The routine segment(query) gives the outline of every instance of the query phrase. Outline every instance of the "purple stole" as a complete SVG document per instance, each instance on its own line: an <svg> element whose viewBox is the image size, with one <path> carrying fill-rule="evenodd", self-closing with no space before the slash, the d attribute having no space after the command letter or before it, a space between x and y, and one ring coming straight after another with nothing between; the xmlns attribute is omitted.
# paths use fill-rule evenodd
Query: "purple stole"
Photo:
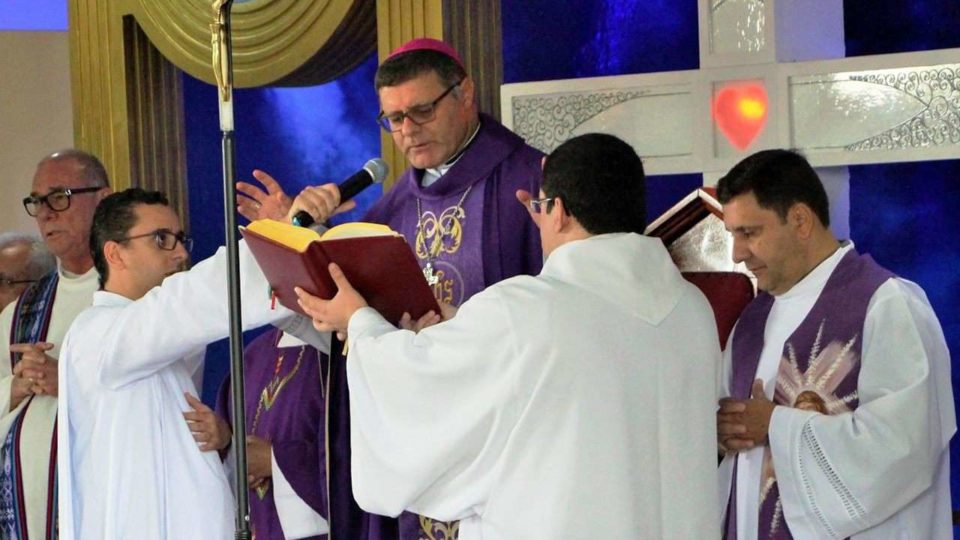
<svg viewBox="0 0 960 540"><path fill-rule="evenodd" d="M28 540L27 522L20 450L20 440L24 419L34 397L30 396L11 426L0 450L2 466L0 470L0 528L5 539ZM10 344L40 342L46 339L55 299L59 276L54 270L26 289L17 301L10 331ZM46 508L46 528L45 539L52 539L57 537L57 427L55 422L50 446L48 472L48 498ZM10 352L11 370L19 361L20 355Z"/></svg>
<svg viewBox="0 0 960 540"><path fill-rule="evenodd" d="M785 342L777 377L774 403L781 406L794 407L826 414L836 414L855 410L859 404L857 391L863 330L868 306L876 290L894 275L874 262L869 255L860 255L851 249L839 262L807 316ZM739 399L749 398L763 346L764 329L775 298L762 292L742 313L732 341L732 397ZM760 489L761 499L758 526L758 540L793 539L783 515L769 445L765 449ZM735 464L732 486L724 529L724 539L736 539L736 499L737 469Z"/></svg>
<svg viewBox="0 0 960 540"><path fill-rule="evenodd" d="M272 329L254 339L244 350L245 424L248 433L271 441L273 455L296 494L314 510L325 517L327 510L323 482L318 482L318 475L322 478L323 468L316 456L324 454L322 441L318 440L317 425L323 417L325 393L322 386L317 388L329 359L310 346L277 348L281 330ZM269 480L261 488L248 490L253 540L283 540L284 536L276 509L273 484ZM231 418L232 403L229 375L221 386L216 411L229 422ZM305 540L321 540L327 535L310 536Z"/></svg>
<svg viewBox="0 0 960 540"><path fill-rule="evenodd" d="M458 305L489 285L519 274L536 275L542 266L542 256L538 231L524 208L514 197L518 189L539 193L542 153L526 145L523 140L486 115L481 115L481 129L463 154L444 176L428 187L420 186L424 171L410 168L399 177L391 190L370 209L364 221L386 224L403 235L414 250L422 269L430 261L439 280L433 287L438 299ZM331 540L452 540L457 538L459 523L444 523L406 512L398 520L363 512L353 499L351 485L349 402L345 365L340 343L333 343L328 384L327 453Z"/></svg>

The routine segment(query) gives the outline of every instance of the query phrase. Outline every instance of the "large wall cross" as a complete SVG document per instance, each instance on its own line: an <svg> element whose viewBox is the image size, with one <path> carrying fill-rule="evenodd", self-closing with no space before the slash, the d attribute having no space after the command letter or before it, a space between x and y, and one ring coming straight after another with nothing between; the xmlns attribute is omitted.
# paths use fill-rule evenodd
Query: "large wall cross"
<svg viewBox="0 0 960 540"><path fill-rule="evenodd" d="M842 0L698 0L700 35L700 70L591 78L504 85L501 98L504 122L532 145L548 152L570 137L587 132L609 132L629 141L643 158L648 174L704 173L704 184L711 185L739 159L760 149L778 147L801 149L818 169L831 197L831 220L835 233L843 239L849 232L849 180L845 165L958 158L960 147L960 49L845 58Z"/></svg>

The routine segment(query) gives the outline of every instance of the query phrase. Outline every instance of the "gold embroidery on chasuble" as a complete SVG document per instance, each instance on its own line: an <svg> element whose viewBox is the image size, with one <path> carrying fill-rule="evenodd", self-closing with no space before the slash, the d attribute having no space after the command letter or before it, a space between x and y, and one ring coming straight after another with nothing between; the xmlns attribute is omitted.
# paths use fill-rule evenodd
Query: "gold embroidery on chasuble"
<svg viewBox="0 0 960 540"><path fill-rule="evenodd" d="M454 540L458 538L459 526L459 521L453 522L440 522L424 516L418 516L421 528L421 534L419 540Z"/></svg>
<svg viewBox="0 0 960 540"><path fill-rule="evenodd" d="M462 205L472 188L468 188L457 203L445 209L438 215L432 211L421 211L418 204L419 221L416 231L415 252L420 261L425 261L424 274L438 302L458 305L464 300L464 278L458 269L450 262L443 259L443 255L452 255L458 253L463 241L464 224L466 220L466 213Z"/></svg>
<svg viewBox="0 0 960 540"><path fill-rule="evenodd" d="M281 349L276 362L273 377L265 386L261 392L255 416L249 433L255 436L262 414L269 411L276 402L286 385L296 374L300 368L303 356L306 350L306 346L301 346L294 366L289 373L281 377L280 372L283 364L286 350ZM271 484L270 479L266 479L253 489L259 499L263 500L269 491Z"/></svg>

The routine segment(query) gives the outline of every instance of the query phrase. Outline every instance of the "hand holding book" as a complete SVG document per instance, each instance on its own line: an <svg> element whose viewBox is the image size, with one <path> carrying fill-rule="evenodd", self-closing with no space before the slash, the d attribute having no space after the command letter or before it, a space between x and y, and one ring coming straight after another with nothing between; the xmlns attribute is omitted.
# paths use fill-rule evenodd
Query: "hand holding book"
<svg viewBox="0 0 960 540"><path fill-rule="evenodd" d="M349 223L332 228L322 236L309 229L271 220L259 220L242 230L248 245L265 274L278 300L292 310L308 315L297 301L296 287L327 301L335 297L339 288L329 272L329 264L335 262L353 288L391 323L398 324L403 314L408 311L413 318L419 318L431 310L440 314L440 309L424 277L411 249L402 237L385 226L367 223Z"/></svg>

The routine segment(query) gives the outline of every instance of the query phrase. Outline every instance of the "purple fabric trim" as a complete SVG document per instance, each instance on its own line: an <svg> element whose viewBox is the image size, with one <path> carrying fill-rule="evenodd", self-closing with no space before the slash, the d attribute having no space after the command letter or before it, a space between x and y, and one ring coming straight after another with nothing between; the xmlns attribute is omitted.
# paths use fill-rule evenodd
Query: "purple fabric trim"
<svg viewBox="0 0 960 540"><path fill-rule="evenodd" d="M850 395L856 391L860 367L863 330L868 306L877 289L895 275L878 265L869 255L860 255L852 249L840 261L828 279L822 292L802 322L786 341L781 356L782 362L791 357L791 350L801 373L808 371L813 350L821 351L831 343L848 344L848 352L855 360L849 371L831 392L837 396ZM740 318L732 347L733 368L732 381L732 395L740 400L750 396L750 390L762 352L764 331L774 298L766 293L761 293ZM760 507L758 539L788 540L793 538L779 508L780 502L778 485L774 484ZM737 477L735 467L725 532L725 538L736 538L735 498ZM791 407L795 404L784 402L785 397L776 392L773 400L777 405ZM849 410L855 410L860 402L855 399L846 403Z"/></svg>
<svg viewBox="0 0 960 540"><path fill-rule="evenodd" d="M27 540L28 534L26 517L27 511L24 493L20 435L27 412L32 402L32 395L13 421L0 452L4 465L0 473L0 491L4 492L0 500L0 536ZM26 289L17 300L9 334L10 344L21 343L34 343L46 340L56 296L59 274L54 270ZM57 509L57 498L56 483L47 481L54 489L48 489L48 498L44 513L50 508L55 518ZM55 435L49 448L49 455L55 458L57 451ZM10 352L11 370L19 361L19 354ZM47 515L48 530L42 536L47 537L54 535L54 529L49 527L52 519ZM55 460L47 477L56 478ZM37 452L39 448L30 448L30 452Z"/></svg>

